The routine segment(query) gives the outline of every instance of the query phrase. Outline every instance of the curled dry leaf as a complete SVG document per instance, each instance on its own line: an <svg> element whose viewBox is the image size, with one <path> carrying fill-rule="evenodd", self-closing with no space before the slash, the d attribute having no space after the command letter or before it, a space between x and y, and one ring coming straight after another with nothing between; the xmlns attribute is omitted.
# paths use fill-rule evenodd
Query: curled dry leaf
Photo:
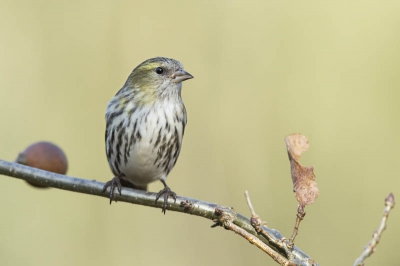
<svg viewBox="0 0 400 266"><path fill-rule="evenodd" d="M291 166L291 171L292 179L294 187L294 192L296 192L296 197L299 203L303 207L312 203L313 203L319 194L317 184L315 181L314 168L302 166L299 161L298 161L302 153L308 150L309 145L308 141L306 137L300 134L296 133L288 136L285 139L290 162Z"/></svg>

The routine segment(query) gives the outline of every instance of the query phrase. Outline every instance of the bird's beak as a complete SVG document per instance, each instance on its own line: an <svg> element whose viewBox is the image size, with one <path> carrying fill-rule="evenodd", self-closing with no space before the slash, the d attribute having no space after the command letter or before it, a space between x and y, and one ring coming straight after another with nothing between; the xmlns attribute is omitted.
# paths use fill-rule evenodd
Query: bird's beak
<svg viewBox="0 0 400 266"><path fill-rule="evenodd" d="M185 71L181 69L175 71L171 77L173 80L173 82L178 83L182 82L186 80L194 78L192 75Z"/></svg>

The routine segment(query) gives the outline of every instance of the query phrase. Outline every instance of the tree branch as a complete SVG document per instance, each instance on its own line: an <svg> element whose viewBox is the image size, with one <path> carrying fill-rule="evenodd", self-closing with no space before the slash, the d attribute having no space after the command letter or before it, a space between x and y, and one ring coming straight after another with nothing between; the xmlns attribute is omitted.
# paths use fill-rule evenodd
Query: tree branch
<svg viewBox="0 0 400 266"><path fill-rule="evenodd" d="M364 260L374 253L382 235L384 230L386 229L387 220L389 216L390 211L394 208L395 204L395 201L394 196L391 192L385 200L385 207L379 228L374 232L372 240L367 244L359 258L357 258L353 266L357 266L364 265Z"/></svg>
<svg viewBox="0 0 400 266"><path fill-rule="evenodd" d="M248 234L254 236L274 250L281 256L286 259L286 263L281 265L293 265L293 264L306 266L317 265L311 258L297 247L294 246L290 255L293 259L289 260L285 251L280 247L273 244L273 242L279 242L283 237L278 231L261 225L262 229L271 235L274 241L269 241L264 237L256 232L251 224L249 219L228 207L218 205L218 204L206 202L195 199L178 196L175 204L171 198L168 202L167 210L195 215L209 219L224 227L238 233L237 227L243 233L239 234L248 240ZM109 193L102 194L104 183L93 180L87 180L49 172L19 164L0 160L0 174L42 184L51 187L81 193L89 194L108 198ZM115 193L115 200L135 204L158 208L162 208L162 201L155 203L156 194L151 192L129 189L131 188L122 188L122 195ZM230 217L228 225L225 219L226 217ZM230 226L231 223L236 226Z"/></svg>

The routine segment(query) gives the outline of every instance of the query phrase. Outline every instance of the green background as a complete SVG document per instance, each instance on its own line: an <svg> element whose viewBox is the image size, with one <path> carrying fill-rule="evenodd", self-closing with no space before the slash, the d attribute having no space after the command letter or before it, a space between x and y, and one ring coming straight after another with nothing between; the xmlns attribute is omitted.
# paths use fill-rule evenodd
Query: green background
<svg viewBox="0 0 400 266"><path fill-rule="evenodd" d="M400 138L400 1L390 1L98 1L4 1L0 1L0 146L0 158L11 161L28 145L39 140L52 141L63 148L69 159L69 175L106 182L112 177L106 160L104 142L104 115L106 104L124 83L132 69L144 60L156 56L171 57L181 61L195 79L183 83L183 96L188 113L188 123L180 157L168 180L169 186L180 195L232 206L242 214L250 215L243 195L244 189L249 191L258 214L286 237L290 237L294 224L297 204L293 193L284 137L297 131L309 137L310 149L301 159L303 165L314 166L320 195L314 204L306 208L307 214L295 243L321 265L352 265L379 224L386 196L391 192L400 199L399 158ZM0 176L0 265L248 265L276 265L269 257L243 239L221 228L210 229L211 221L170 211L165 216L157 209L123 203L108 205L108 199L53 189L37 190L18 180ZM399 252L394 252L399 243L400 206L391 213L388 225L375 254L367 261L367 265L398 265ZM150 191L159 191L163 186L158 182L150 186Z"/></svg>

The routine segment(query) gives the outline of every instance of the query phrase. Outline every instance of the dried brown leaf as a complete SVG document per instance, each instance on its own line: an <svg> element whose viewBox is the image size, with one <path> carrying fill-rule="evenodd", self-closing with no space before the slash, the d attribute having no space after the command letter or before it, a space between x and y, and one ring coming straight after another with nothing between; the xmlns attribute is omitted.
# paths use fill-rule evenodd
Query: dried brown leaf
<svg viewBox="0 0 400 266"><path fill-rule="evenodd" d="M299 160L302 153L308 150L309 146L308 141L306 137L300 134L296 133L288 136L285 139L290 162L291 166L291 172L294 189L294 193L295 191L297 200L301 206L305 206L313 203L319 194L317 184L315 181L315 175L313 171L315 169L312 167L308 167L302 166L298 160Z"/></svg>

